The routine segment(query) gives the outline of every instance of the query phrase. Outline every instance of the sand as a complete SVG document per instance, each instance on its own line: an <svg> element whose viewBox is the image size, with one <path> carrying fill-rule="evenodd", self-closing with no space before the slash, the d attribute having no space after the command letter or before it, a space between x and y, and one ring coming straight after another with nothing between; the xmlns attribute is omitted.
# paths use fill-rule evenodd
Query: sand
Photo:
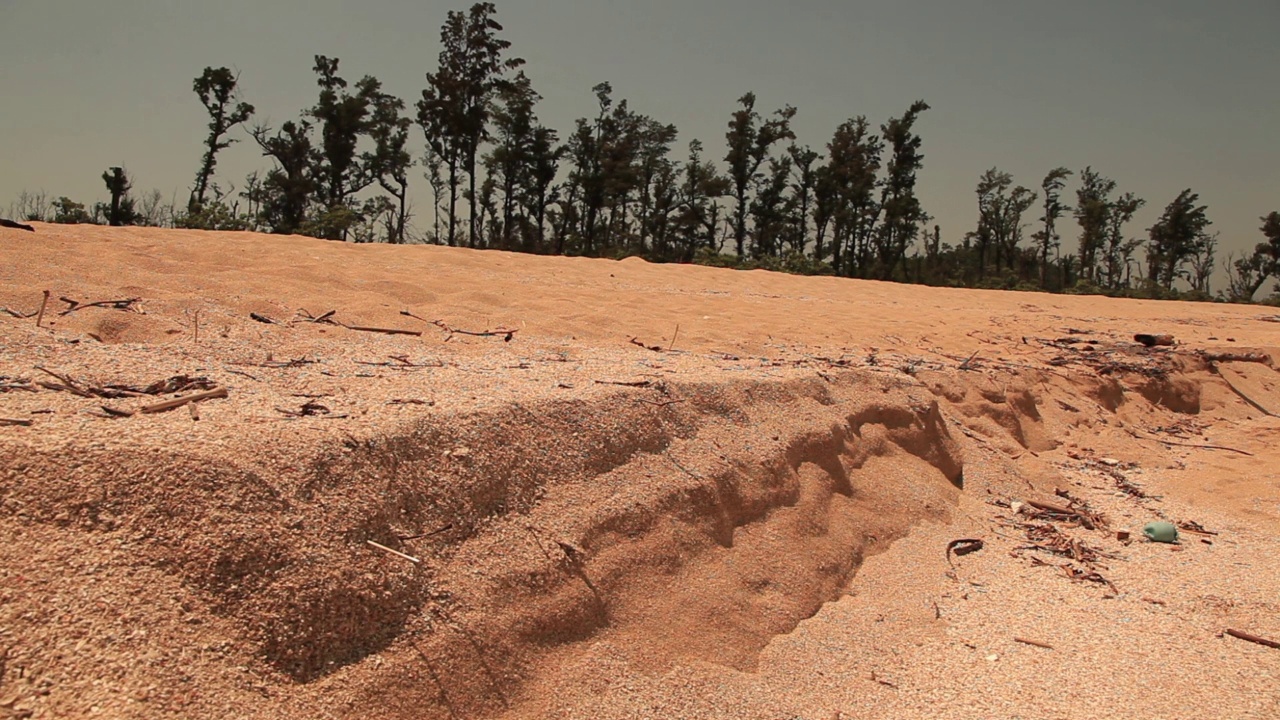
<svg viewBox="0 0 1280 720"><path fill-rule="evenodd" d="M1279 317L1269 308L958 290L705 268L419 247L360 246L249 234L38 225L36 234L1 229L0 417L0 473L0 717L515 718L1268 718L1280 715L1280 651L1222 634L1228 627L1280 640L1280 485L1274 448L1280 436ZM1060 490L1105 517L1105 528L1014 513L1016 502L1066 503ZM1049 526L1100 556L1092 562L1028 547L1028 526ZM1184 533L1178 546L1145 542L1141 526L1156 519L1198 523L1214 535ZM153 414L141 408L213 386L227 395ZM1135 332L1174 334L1177 346L1149 349L1132 341ZM982 551L948 557L949 541L980 537ZM185 391L147 385L178 376L198 381ZM73 310L71 301L138 300ZM33 316L46 289L52 294L39 328Z"/></svg>

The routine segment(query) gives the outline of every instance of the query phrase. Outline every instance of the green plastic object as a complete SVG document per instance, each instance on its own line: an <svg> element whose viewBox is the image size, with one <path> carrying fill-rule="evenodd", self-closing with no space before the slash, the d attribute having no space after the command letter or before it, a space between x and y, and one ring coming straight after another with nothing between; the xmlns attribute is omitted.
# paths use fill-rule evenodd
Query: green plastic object
<svg viewBox="0 0 1280 720"><path fill-rule="evenodd" d="M1150 540L1154 542L1169 543L1176 543L1178 540L1178 530L1172 523L1166 522L1154 522L1146 525L1143 530L1143 534Z"/></svg>

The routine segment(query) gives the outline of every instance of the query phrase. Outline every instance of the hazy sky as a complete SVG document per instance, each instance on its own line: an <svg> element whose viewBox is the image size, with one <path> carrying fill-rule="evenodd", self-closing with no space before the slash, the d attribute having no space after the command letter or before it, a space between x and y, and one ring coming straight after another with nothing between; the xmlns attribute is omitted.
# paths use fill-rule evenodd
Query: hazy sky
<svg viewBox="0 0 1280 720"><path fill-rule="evenodd" d="M919 123L926 158L919 189L924 208L938 218L946 241L956 242L976 221L974 186L980 173L995 165L1014 174L1016 182L1036 188L1049 168L1093 166L1150 203L1130 229L1140 235L1183 187L1199 191L1226 249L1250 248L1260 240L1258 216L1280 208L1280 0L873 0L505 0L497 13L543 100L541 118L567 136L574 118L592 113L592 85L607 80L636 110L679 126L681 146L696 137L722 158L725 126L739 96L753 90L765 110L795 104L799 141L821 149L839 122L862 113L878 124L920 98L932 106ZM439 27L448 9L464 9L467 0L216 0L0 0L0 208L24 189L42 189L89 203L106 195L99 175L110 165L126 165L138 190L157 188L184 198L197 166L207 117L189 86L205 66L233 66L259 119L278 125L314 102L313 55L337 56L349 81L370 73L410 103L418 98L425 74L437 63ZM223 153L217 180L240 185L246 171L268 165L249 140ZM419 182L416 197L426 207L426 182ZM1068 221L1065 234L1070 243L1077 227Z"/></svg>

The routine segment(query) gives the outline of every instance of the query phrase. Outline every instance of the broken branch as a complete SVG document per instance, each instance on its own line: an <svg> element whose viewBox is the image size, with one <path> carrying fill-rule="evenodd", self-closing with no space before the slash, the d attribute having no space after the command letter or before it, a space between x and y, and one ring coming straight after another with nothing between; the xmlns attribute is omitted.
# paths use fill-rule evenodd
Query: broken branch
<svg viewBox="0 0 1280 720"><path fill-rule="evenodd" d="M50 295L50 291L46 289L43 292L43 296L40 308L38 312L37 321L37 328L41 327L43 317Z"/></svg>
<svg viewBox="0 0 1280 720"><path fill-rule="evenodd" d="M1051 645L1041 642L1029 639L1018 637L1013 637L1014 641L1024 644L1050 650L1055 649Z"/></svg>
<svg viewBox="0 0 1280 720"><path fill-rule="evenodd" d="M1250 633L1231 629L1226 629L1226 634L1236 638L1275 649L1280 649L1280 642L1273 641Z"/></svg>
<svg viewBox="0 0 1280 720"><path fill-rule="evenodd" d="M172 410L192 402L199 402L203 400L228 397L228 390L223 387L218 387L211 390L183 397L176 398L143 407L140 411L145 414L153 414Z"/></svg>
<svg viewBox="0 0 1280 720"><path fill-rule="evenodd" d="M0 418L0 426L19 426L28 427L32 426L33 421L26 419L18 419Z"/></svg>
<svg viewBox="0 0 1280 720"><path fill-rule="evenodd" d="M420 564L421 560L417 558L395 550L371 540L366 540L366 544L374 548L409 561L415 564Z"/></svg>
<svg viewBox="0 0 1280 720"><path fill-rule="evenodd" d="M140 297L115 300L108 300L83 303L63 296L58 299L70 306L67 309L58 314L65 315L90 307L100 307L119 310L134 311L133 304L141 301Z"/></svg>
<svg viewBox="0 0 1280 720"><path fill-rule="evenodd" d="M423 333L420 331L386 328L346 325L342 325L348 329L357 331L395 335L421 336Z"/></svg>

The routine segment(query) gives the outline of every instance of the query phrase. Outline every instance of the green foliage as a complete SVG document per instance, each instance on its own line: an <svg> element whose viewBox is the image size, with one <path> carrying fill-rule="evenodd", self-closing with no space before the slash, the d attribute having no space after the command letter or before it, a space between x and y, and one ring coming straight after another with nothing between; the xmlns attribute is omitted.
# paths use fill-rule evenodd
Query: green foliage
<svg viewBox="0 0 1280 720"><path fill-rule="evenodd" d="M84 204L73 201L63 195L52 203L53 215L51 222L59 224L90 224L94 222L93 217L87 212Z"/></svg>
<svg viewBox="0 0 1280 720"><path fill-rule="evenodd" d="M775 112L772 118L765 121L755 109L756 95L750 92L738 99L741 109L733 113L726 136L729 148L726 157L735 198L734 237L738 256L746 256L748 194L753 184L758 181L757 173L768 157L772 146L784 140L795 140L795 135L789 126L796 113L795 107L787 106Z"/></svg>
<svg viewBox="0 0 1280 720"><path fill-rule="evenodd" d="M1172 290L1174 280L1185 275L1184 267L1192 257L1203 251L1210 238L1205 231L1211 223L1206 216L1206 206L1198 205L1199 196L1188 189L1183 191L1166 208L1159 220L1150 230L1147 252L1148 270L1147 280L1166 290Z"/></svg>
<svg viewBox="0 0 1280 720"><path fill-rule="evenodd" d="M238 100L238 79L227 67L216 68L206 67L203 73L193 81L193 89L210 116L209 135L206 141L206 150L188 204L189 214L200 214L216 164L217 153L234 143L235 139L223 139L230 130L248 121L256 110L252 105Z"/></svg>
<svg viewBox="0 0 1280 720"><path fill-rule="evenodd" d="M175 220L175 226L181 228L188 229L218 231L244 231L253 229L253 219L239 213L238 207L230 205L220 199L202 204L197 212L188 212Z"/></svg>
<svg viewBox="0 0 1280 720"><path fill-rule="evenodd" d="M114 226L123 226L135 224L138 218L133 200L129 195L133 184L122 167L112 167L102 174L102 178L110 194L111 198L109 205L99 205L95 211L106 217L109 225Z"/></svg>

